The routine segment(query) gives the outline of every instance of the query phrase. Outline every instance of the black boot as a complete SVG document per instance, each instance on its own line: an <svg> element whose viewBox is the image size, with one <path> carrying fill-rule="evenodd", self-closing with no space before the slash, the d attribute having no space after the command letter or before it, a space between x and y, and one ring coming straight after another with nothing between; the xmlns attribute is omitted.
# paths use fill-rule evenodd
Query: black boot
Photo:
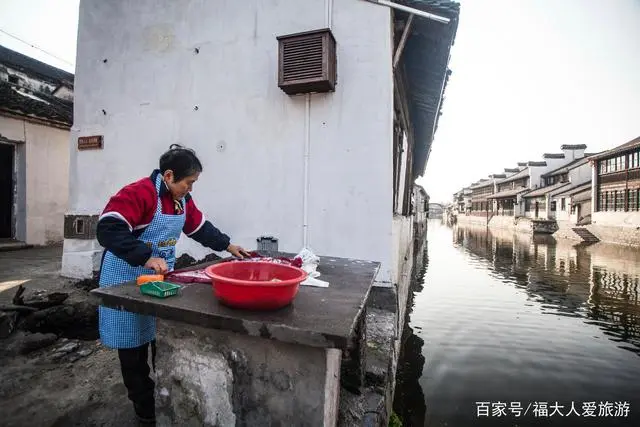
<svg viewBox="0 0 640 427"><path fill-rule="evenodd" d="M124 385L127 387L129 399L133 402L135 414L139 421L144 424L155 424L155 403L154 394L155 382L149 377L150 369L148 363L148 353L149 343L142 346L129 349L118 349Z"/></svg>

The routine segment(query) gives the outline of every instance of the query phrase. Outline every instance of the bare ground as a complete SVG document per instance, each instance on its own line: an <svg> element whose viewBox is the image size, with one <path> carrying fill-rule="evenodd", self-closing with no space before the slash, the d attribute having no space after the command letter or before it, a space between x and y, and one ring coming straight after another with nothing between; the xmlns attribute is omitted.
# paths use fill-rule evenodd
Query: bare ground
<svg viewBox="0 0 640 427"><path fill-rule="evenodd" d="M84 339L75 338L73 330L44 335L21 330L20 321L9 337L0 340L0 425L7 426L133 426L137 425L120 374L117 355L114 351L101 347L96 339L79 333ZM0 304L10 304L20 282L26 288L56 290L68 293L66 305L93 303L86 289L79 287L75 283L59 277L62 247L48 247L9 252L0 252ZM38 337L49 338L46 347L24 354L24 342Z"/></svg>

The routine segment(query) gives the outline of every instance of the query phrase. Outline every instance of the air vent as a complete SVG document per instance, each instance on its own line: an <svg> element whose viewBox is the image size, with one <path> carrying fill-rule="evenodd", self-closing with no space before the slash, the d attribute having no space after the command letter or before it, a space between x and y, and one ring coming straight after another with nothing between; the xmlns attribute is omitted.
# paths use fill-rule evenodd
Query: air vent
<svg viewBox="0 0 640 427"><path fill-rule="evenodd" d="M329 28L314 31L277 37L279 44L279 87L286 93L290 95L315 92L329 92L335 90L336 78L336 42Z"/></svg>

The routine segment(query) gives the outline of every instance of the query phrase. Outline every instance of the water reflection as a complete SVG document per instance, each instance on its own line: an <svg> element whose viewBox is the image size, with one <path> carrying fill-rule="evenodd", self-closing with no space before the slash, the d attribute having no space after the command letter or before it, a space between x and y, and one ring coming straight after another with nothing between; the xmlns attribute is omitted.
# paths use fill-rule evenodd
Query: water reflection
<svg viewBox="0 0 640 427"><path fill-rule="evenodd" d="M571 241L556 241L548 236L534 236L469 227L448 228L437 221L430 221L428 236L429 266L416 280L400 362L394 408L407 426L447 426L506 425L510 426L637 425L640 406L640 305L638 299L640 268L640 250L603 244L576 246ZM629 402L629 417L593 417L540 417L529 414L525 417L478 417L477 401L527 405L536 402L569 406L575 404L579 412L591 402Z"/></svg>
<svg viewBox="0 0 640 427"><path fill-rule="evenodd" d="M422 353L424 341L419 335L420 327L415 331L411 326L409 320L413 311L415 294L423 290L424 277L428 263L428 254L426 242L415 242L414 253L423 254L417 261L424 265L415 265L408 300L408 305L400 350L398 371L396 377L396 388L393 407L402 420L404 426L424 426L426 408L425 397L419 382L423 371L425 359Z"/></svg>
<svg viewBox="0 0 640 427"><path fill-rule="evenodd" d="M547 235L534 236L500 230L489 230L485 228L455 227L453 231L454 245L475 257L486 260L492 276L525 290L531 300L540 303L543 313L584 318L586 323L599 326L612 341L620 343L619 347L640 355L640 306L638 298L640 289L640 249L603 244L584 246L565 240L558 241Z"/></svg>

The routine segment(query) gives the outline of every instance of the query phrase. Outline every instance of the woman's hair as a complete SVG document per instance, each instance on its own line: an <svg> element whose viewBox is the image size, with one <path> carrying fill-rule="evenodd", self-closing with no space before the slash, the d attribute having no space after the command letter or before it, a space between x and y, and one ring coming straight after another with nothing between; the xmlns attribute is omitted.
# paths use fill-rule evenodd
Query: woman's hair
<svg viewBox="0 0 640 427"><path fill-rule="evenodd" d="M177 144L172 144L169 149L160 157L159 164L160 171L163 175L166 170L172 170L174 175L174 181L177 182L187 177L196 173L202 172L203 168L201 163L193 150Z"/></svg>

